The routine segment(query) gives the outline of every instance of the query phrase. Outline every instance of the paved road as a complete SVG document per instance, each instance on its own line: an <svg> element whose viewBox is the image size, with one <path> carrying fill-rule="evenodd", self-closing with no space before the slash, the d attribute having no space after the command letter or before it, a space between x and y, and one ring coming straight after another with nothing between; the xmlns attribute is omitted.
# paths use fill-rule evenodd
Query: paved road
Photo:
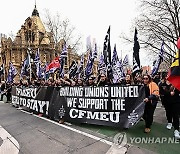
<svg viewBox="0 0 180 154"><path fill-rule="evenodd" d="M36 117L28 114L16 109L8 104L0 103L0 125L10 134L16 139L19 144L20 148L19 147L20 154L67 154L87 154L85 153L92 154L102 154L107 153L111 146L98 140L98 138L94 139L91 137L87 137L87 135L83 135L80 133L78 133L45 120ZM0 148L2 143L2 140L0 140Z"/></svg>

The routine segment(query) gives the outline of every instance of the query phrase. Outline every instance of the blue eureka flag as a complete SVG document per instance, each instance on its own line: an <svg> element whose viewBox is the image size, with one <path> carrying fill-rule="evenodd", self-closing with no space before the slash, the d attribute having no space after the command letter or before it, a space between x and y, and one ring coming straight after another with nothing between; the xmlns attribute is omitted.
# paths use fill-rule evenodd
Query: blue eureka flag
<svg viewBox="0 0 180 154"><path fill-rule="evenodd" d="M112 65L116 65L116 64L119 60L116 48L116 44L115 44L113 52L112 61Z"/></svg>
<svg viewBox="0 0 180 154"><path fill-rule="evenodd" d="M123 65L122 65L121 61L117 61L116 65L113 65L112 69L113 81L112 79L113 83L118 83L118 80L123 79L125 78L125 74L123 69Z"/></svg>
<svg viewBox="0 0 180 154"><path fill-rule="evenodd" d="M78 66L76 61L72 61L72 63L70 67L69 68L69 77L70 79L74 77L75 76L77 72Z"/></svg>
<svg viewBox="0 0 180 154"><path fill-rule="evenodd" d="M41 75L43 79L47 80L49 77L49 71L46 72L46 68L48 65L48 63L46 63L43 68L42 66L41 69L42 67L41 71L42 71Z"/></svg>
<svg viewBox="0 0 180 154"><path fill-rule="evenodd" d="M125 67L129 65L129 62L128 55L126 55L123 61L123 66Z"/></svg>
<svg viewBox="0 0 180 154"><path fill-rule="evenodd" d="M28 74L30 67L30 55L28 51L27 55L28 56L24 59L21 70L21 75L20 73L21 79L23 75L28 76Z"/></svg>
<svg viewBox="0 0 180 154"><path fill-rule="evenodd" d="M90 52L87 63L85 71L86 80L92 73L93 64L95 59L96 57L97 59L97 48L95 43L95 48L92 53L92 51L90 51Z"/></svg>
<svg viewBox="0 0 180 154"><path fill-rule="evenodd" d="M34 62L36 66L36 75L40 80L42 77L42 71L40 58L39 49L36 51Z"/></svg>
<svg viewBox="0 0 180 154"><path fill-rule="evenodd" d="M84 59L84 55L81 56L80 65L79 63L78 68L76 74L78 79L83 77L83 73Z"/></svg>
<svg viewBox="0 0 180 154"><path fill-rule="evenodd" d="M153 68L151 76L152 74L152 77L155 76L159 69L159 67L163 60L164 50L164 42L163 40L160 51L158 55L158 58L155 63Z"/></svg>
<svg viewBox="0 0 180 154"><path fill-rule="evenodd" d="M110 79L112 79L112 68L111 57L111 53L110 38L110 26L109 26L106 36L105 35L103 50L104 59L107 69L107 77Z"/></svg>
<svg viewBox="0 0 180 154"><path fill-rule="evenodd" d="M101 52L101 54L99 58L98 68L98 72L99 74L104 73L102 74L107 74L107 70L106 65L104 60L104 56Z"/></svg>
<svg viewBox="0 0 180 154"><path fill-rule="evenodd" d="M11 62L8 64L10 64L8 72L7 82L10 83L12 83L14 79L15 75L16 77L17 71L16 69Z"/></svg>
<svg viewBox="0 0 180 154"><path fill-rule="evenodd" d="M59 76L62 77L62 76L64 73L63 74L64 70L63 72L65 61L66 56L67 58L67 50L66 43L63 47L60 57L60 65L59 72Z"/></svg>

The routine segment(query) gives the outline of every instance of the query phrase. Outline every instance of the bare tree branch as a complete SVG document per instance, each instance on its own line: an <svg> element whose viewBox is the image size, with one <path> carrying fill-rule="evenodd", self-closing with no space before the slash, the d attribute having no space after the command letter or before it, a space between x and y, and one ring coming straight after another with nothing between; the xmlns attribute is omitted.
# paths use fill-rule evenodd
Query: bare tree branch
<svg viewBox="0 0 180 154"><path fill-rule="evenodd" d="M68 46L70 45L73 51L76 52L78 51L82 43L81 42L81 36L76 35L76 28L73 26L71 24L69 20L70 19L62 19L59 13L58 13L54 16L51 15L49 11L50 10L45 10L45 25L52 34L54 39L55 45L56 47L61 39L63 39L66 43L67 47Z"/></svg>
<svg viewBox="0 0 180 154"><path fill-rule="evenodd" d="M141 0L140 9L141 7L142 12L139 16L139 17L135 19L135 25L139 32L139 41L141 45L141 48L144 48L155 53L159 53L160 48L163 40L165 43L165 57L170 59L169 60L171 61L175 55L175 54L177 50L176 44L177 40L180 36L180 20L179 22L180 5L179 0ZM134 42L131 38L124 35L123 34L120 38L128 42Z"/></svg>

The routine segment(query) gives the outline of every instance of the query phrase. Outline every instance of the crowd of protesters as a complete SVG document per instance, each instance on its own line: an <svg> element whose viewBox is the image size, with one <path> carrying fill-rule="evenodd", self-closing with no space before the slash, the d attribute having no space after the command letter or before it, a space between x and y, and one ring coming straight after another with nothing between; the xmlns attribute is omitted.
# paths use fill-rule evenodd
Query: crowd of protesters
<svg viewBox="0 0 180 154"><path fill-rule="evenodd" d="M19 82L15 82L11 84L6 83L3 81L1 81L1 100L3 100L3 96L6 95L8 103L10 100L11 102L11 88L14 84L15 86L28 87L32 87L37 86L35 87L44 86L94 86L117 85L122 85L126 86L133 85L143 85L145 90L145 99L144 97L145 107L144 114L143 118L145 122L145 127L144 132L149 134L151 130L151 126L153 122L153 116L158 102L162 102L162 104L164 107L166 111L167 123L167 129L172 129L173 126L174 128L174 136L180 140L179 125L180 101L180 91L173 87L168 81L165 74L161 77L161 79L159 75L157 75L153 78L149 75L147 74L143 75L137 74L134 78L130 75L132 74L127 74L125 78L120 80L118 80L118 82L114 84L107 78L106 74L102 73L97 77L91 76L88 79L84 80L83 78L79 78L69 79L68 74L65 74L63 78L59 78L55 80L51 77L50 76L48 80L43 79L39 80L34 80L30 82L29 80L20 80Z"/></svg>

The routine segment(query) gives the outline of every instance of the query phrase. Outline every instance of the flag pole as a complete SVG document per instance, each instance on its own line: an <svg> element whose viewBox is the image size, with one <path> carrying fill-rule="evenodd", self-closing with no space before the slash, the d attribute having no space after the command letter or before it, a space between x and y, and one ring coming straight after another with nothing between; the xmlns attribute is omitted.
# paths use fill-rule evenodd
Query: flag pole
<svg viewBox="0 0 180 154"><path fill-rule="evenodd" d="M31 83L32 73L31 67L31 63L30 50L31 52L30 45L30 39L29 41L28 54L29 63L30 71L30 81Z"/></svg>
<svg viewBox="0 0 180 154"><path fill-rule="evenodd" d="M122 53L122 49L121 52L121 64L123 62Z"/></svg>
<svg viewBox="0 0 180 154"><path fill-rule="evenodd" d="M6 69L4 64L3 63L4 69L4 73L3 71L4 75L4 82L6 80L6 76L5 72L6 74Z"/></svg>
<svg viewBox="0 0 180 154"><path fill-rule="evenodd" d="M31 69L31 57L30 57L30 53L29 53L29 60L30 60L30 63L29 64L30 64L30 82L31 82L31 78L32 78L32 69ZM29 51L30 52L30 51Z"/></svg>

